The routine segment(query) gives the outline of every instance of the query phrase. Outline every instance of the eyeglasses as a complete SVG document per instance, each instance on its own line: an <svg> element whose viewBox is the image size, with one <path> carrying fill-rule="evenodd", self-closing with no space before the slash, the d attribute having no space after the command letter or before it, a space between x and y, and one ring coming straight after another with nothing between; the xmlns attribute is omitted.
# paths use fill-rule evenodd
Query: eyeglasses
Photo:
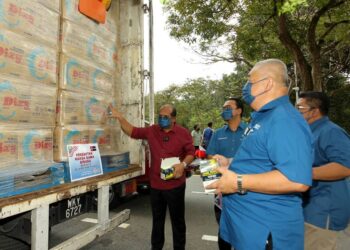
<svg viewBox="0 0 350 250"><path fill-rule="evenodd" d="M297 110L302 114L303 114L312 110L316 108L312 107L304 106L300 105L296 105Z"/></svg>

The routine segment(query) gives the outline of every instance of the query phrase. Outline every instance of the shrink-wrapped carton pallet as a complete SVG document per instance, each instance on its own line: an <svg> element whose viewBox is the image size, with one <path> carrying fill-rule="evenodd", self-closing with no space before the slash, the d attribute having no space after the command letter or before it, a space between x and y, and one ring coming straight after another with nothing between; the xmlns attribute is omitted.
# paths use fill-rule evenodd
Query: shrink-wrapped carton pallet
<svg viewBox="0 0 350 250"><path fill-rule="evenodd" d="M9 127L0 127L0 167L2 168L7 166L30 163L32 164L36 163L49 162L53 162L53 128L43 128Z"/></svg>
<svg viewBox="0 0 350 250"><path fill-rule="evenodd" d="M53 158L53 129L49 129L34 129L21 131L19 134L19 155L18 160L22 162L30 162L37 161L41 162L45 161L52 162Z"/></svg>
<svg viewBox="0 0 350 250"><path fill-rule="evenodd" d="M58 13L60 13L60 9L61 1L63 0L35 0L35 2L37 2L41 4L49 9L54 11ZM69 1L71 0L67 0Z"/></svg>
<svg viewBox="0 0 350 250"><path fill-rule="evenodd" d="M96 63L107 69L112 72L115 68L117 60L117 54L116 43L112 41L107 40L92 31L86 29L78 25L68 21L64 21L62 29L62 51L67 54L73 55L79 58L82 58L91 62Z"/></svg>
<svg viewBox="0 0 350 250"><path fill-rule="evenodd" d="M57 100L57 62L59 42L60 16L60 0L36 0L32 1L16 0L0 0L0 7L0 177L0 198L50 187L64 182L63 164L53 163L53 127L56 121L55 117Z"/></svg>
<svg viewBox="0 0 350 250"><path fill-rule="evenodd" d="M59 31L59 22L60 18L58 13L51 11L41 4L35 1L11 0L2 0L0 6L0 28L4 28L35 39L39 39L40 44L41 43L47 44L55 47L58 45Z"/></svg>
<svg viewBox="0 0 350 250"><path fill-rule="evenodd" d="M67 91L60 91L59 97L57 104L57 112L58 110L57 118L57 122L60 126L73 124L88 125L97 125L106 123L106 113L108 105L112 102L112 99L107 97L96 94L86 92L84 93L78 93Z"/></svg>
<svg viewBox="0 0 350 250"><path fill-rule="evenodd" d="M114 149L115 144L113 140L113 135L115 135L114 129L107 127L77 125L76 126L56 127L54 135L54 160L58 162L67 161L67 144L77 144L98 143L100 152L101 156L102 155L110 154Z"/></svg>
<svg viewBox="0 0 350 250"><path fill-rule="evenodd" d="M56 102L56 88L32 82L20 81L0 75L0 125L9 124L28 123L32 125L36 124L50 126L55 126Z"/></svg>
<svg viewBox="0 0 350 250"><path fill-rule="evenodd" d="M108 152L112 150L113 142L112 133L113 135L114 130L109 127L90 127L89 130L89 143L96 143L99 145L99 149L103 154L107 154Z"/></svg>
<svg viewBox="0 0 350 250"><path fill-rule="evenodd" d="M2 128L1 127L0 138L0 167L8 165L8 163L13 163L17 161L18 161L18 146L19 148L18 141L18 135L19 134L14 131L10 130L6 130Z"/></svg>
<svg viewBox="0 0 350 250"><path fill-rule="evenodd" d="M60 59L60 72L59 87L62 89L82 92L85 90L89 90L93 91L98 92L105 95L110 95L113 91L113 76L105 71L100 67L91 64L81 59L75 58L77 57L61 54Z"/></svg>
<svg viewBox="0 0 350 250"><path fill-rule="evenodd" d="M38 190L55 186L64 183L64 165L60 163L46 162L32 164L30 163L7 166L0 169L1 173L0 178L0 198L8 197L20 194L31 192Z"/></svg>
<svg viewBox="0 0 350 250"><path fill-rule="evenodd" d="M62 15L64 19L68 20L77 24L80 26L84 26L88 28L92 31L114 42L116 41L117 26L117 22L116 17L117 17L116 8L117 4L112 4L110 9L108 10L106 18L106 22L104 24L100 23L97 23L92 20L88 18L80 12L78 8L79 0L63 0L62 7Z"/></svg>
<svg viewBox="0 0 350 250"><path fill-rule="evenodd" d="M15 78L44 83L52 86L56 86L57 78L57 54L55 50L46 46L40 45L30 39L5 29L0 29L0 74L15 77Z"/></svg>
<svg viewBox="0 0 350 250"><path fill-rule="evenodd" d="M89 143L89 134L88 127L86 126L68 126L66 127L56 127L54 133L54 160L57 162L67 161L67 145L70 144L85 144Z"/></svg>

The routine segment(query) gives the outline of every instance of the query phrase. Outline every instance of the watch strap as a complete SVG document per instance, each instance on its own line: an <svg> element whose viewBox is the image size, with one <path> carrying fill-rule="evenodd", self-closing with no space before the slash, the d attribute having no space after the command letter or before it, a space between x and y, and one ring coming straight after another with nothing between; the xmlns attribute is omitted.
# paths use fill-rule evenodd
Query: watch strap
<svg viewBox="0 0 350 250"><path fill-rule="evenodd" d="M243 175L238 174L237 177L237 192L242 195L247 193L248 192L244 189L243 188Z"/></svg>

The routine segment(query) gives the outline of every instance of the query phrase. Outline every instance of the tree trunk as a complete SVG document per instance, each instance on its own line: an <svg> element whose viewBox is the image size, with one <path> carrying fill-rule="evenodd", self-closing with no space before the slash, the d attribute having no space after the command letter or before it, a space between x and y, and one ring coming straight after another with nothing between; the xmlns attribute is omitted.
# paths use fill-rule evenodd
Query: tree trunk
<svg viewBox="0 0 350 250"><path fill-rule="evenodd" d="M312 55L313 58L311 59L313 60L312 65L312 71L313 85L313 90L318 91L323 91L323 75L321 67L321 56L319 55ZM319 54L318 52L317 54Z"/></svg>
<svg viewBox="0 0 350 250"><path fill-rule="evenodd" d="M322 83L323 79L323 75L321 65L321 48L317 40L316 35L316 31L317 25L321 17L328 11L341 5L346 1L329 0L328 3L315 13L311 20L308 30L307 34L307 38L311 59L312 71L312 75L314 87L313 90L319 91L323 91L323 85Z"/></svg>
<svg viewBox="0 0 350 250"><path fill-rule="evenodd" d="M279 38L282 43L292 54L297 66L297 70L301 80L301 84L300 89L305 91L312 90L313 90L313 81L311 73L311 67L304 57L303 53L298 45L291 36L288 30L286 22L286 18L285 14L281 14L278 18L278 32Z"/></svg>

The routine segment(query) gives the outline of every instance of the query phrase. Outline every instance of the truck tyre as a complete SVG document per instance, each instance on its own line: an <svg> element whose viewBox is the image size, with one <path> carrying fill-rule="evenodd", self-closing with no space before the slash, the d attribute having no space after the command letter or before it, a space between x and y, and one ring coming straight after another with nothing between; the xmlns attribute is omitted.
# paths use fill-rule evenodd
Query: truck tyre
<svg viewBox="0 0 350 250"><path fill-rule="evenodd" d="M112 185L111 187L110 185L109 190L109 208L112 209L116 207L120 202L119 194ZM97 204L98 198L98 192L97 190L93 192L93 208L96 210L98 206Z"/></svg>

